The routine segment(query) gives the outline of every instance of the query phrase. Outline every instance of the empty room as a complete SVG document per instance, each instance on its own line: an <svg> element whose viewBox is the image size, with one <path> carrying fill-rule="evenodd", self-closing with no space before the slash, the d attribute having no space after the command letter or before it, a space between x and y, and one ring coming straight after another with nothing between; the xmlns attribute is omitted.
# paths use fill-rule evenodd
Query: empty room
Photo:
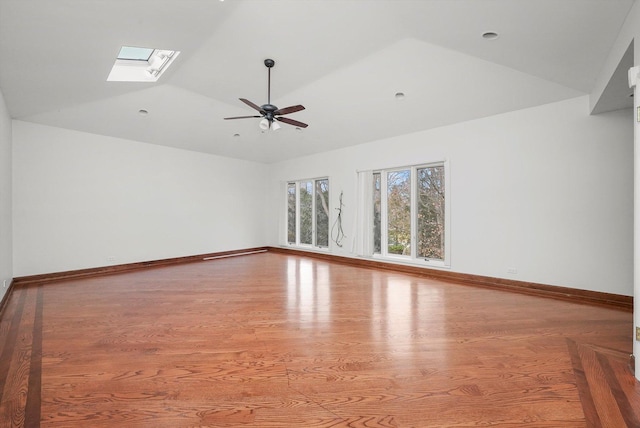
<svg viewBox="0 0 640 428"><path fill-rule="evenodd" d="M640 2L627 0L0 0L0 427L606 427L640 427L640 315L633 298L640 293L639 224L640 148Z"/></svg>

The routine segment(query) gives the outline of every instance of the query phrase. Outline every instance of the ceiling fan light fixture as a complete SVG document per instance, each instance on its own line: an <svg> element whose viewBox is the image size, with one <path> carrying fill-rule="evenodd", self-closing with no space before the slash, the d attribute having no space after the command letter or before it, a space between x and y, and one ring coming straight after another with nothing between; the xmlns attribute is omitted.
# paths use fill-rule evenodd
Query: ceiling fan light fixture
<svg viewBox="0 0 640 428"><path fill-rule="evenodd" d="M269 129L269 121L265 118L259 122L260 129L265 130Z"/></svg>
<svg viewBox="0 0 640 428"><path fill-rule="evenodd" d="M271 130L272 129L274 131L279 130L281 127L281 125L274 121L275 122L272 122Z"/></svg>

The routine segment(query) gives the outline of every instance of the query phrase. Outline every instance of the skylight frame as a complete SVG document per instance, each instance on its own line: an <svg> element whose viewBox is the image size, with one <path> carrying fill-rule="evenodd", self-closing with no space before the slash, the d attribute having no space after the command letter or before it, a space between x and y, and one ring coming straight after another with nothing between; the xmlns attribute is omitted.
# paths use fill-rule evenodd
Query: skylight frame
<svg viewBox="0 0 640 428"><path fill-rule="evenodd" d="M124 45L120 50L110 73L106 81L129 82L144 82L151 83L156 82L178 56L180 52L166 49L148 48L138 48ZM147 60L134 58L119 58L124 48L141 49L148 49L152 51Z"/></svg>

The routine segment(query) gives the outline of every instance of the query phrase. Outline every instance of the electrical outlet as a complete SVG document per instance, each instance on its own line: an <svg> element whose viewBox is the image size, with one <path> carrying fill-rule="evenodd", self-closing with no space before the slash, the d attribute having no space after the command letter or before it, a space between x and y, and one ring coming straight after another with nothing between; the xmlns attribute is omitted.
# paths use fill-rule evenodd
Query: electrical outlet
<svg viewBox="0 0 640 428"><path fill-rule="evenodd" d="M512 274L517 274L518 271L517 268L511 267L509 268L507 268L507 273Z"/></svg>
<svg viewBox="0 0 640 428"><path fill-rule="evenodd" d="M640 327L636 327L636 340L639 341L640 341Z"/></svg>
<svg viewBox="0 0 640 428"><path fill-rule="evenodd" d="M110 262L115 262L116 258L113 256L109 256L108 258L107 256L107 261Z"/></svg>
<svg viewBox="0 0 640 428"><path fill-rule="evenodd" d="M6 287L7 280L5 280L7 279L3 280L3 288L7 288Z"/></svg>

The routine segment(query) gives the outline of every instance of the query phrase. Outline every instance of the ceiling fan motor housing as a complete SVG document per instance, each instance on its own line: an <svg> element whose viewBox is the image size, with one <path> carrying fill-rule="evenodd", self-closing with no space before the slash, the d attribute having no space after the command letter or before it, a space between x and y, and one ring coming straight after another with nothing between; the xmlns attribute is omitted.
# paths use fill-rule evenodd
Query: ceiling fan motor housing
<svg viewBox="0 0 640 428"><path fill-rule="evenodd" d="M276 106L271 104L265 104L261 106L261 109L265 112L264 115L266 119L270 122L272 122L273 121L275 116L274 113L278 110Z"/></svg>

